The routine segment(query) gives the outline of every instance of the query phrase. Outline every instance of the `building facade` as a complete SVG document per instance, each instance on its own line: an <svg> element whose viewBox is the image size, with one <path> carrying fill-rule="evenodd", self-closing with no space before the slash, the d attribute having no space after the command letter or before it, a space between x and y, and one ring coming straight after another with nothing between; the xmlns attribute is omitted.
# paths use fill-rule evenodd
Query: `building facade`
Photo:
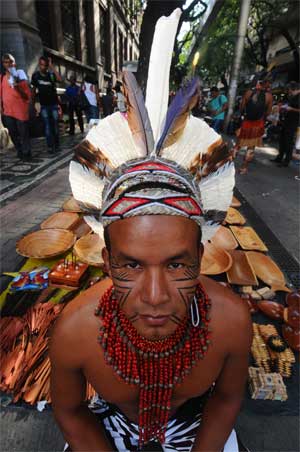
<svg viewBox="0 0 300 452"><path fill-rule="evenodd" d="M124 64L138 60L139 52L138 40L141 17L141 11L137 6L138 2L132 0L1 0L0 4L1 12L1 54L8 52L14 55L18 66L26 71L30 77L37 68L39 56L44 55L51 57L55 67L60 73L65 81L69 79L71 75L76 75L78 81L82 81L86 74L98 81L101 91L109 82L114 84L119 77Z"/></svg>

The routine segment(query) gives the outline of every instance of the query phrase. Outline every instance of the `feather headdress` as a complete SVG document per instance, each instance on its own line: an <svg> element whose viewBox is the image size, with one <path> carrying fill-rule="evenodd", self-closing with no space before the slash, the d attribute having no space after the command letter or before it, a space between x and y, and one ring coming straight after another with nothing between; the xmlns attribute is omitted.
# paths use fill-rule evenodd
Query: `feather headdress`
<svg viewBox="0 0 300 452"><path fill-rule="evenodd" d="M181 88L168 108L169 88L169 74L174 41L181 12L178 8L170 16L159 19L155 31L150 59L146 98L146 103L132 73L125 72L123 76L124 92L127 105L127 116L117 112L100 121L88 134L86 138L75 150L75 155L70 165L70 182L75 199L90 213L86 220L95 232L102 235L104 227L115 221L137 215L180 215L191 219L202 227L202 241L210 239L224 219L232 198L234 182L234 168L230 152L219 135L202 120L191 116L190 112L198 100L199 81L194 79Z"/></svg>

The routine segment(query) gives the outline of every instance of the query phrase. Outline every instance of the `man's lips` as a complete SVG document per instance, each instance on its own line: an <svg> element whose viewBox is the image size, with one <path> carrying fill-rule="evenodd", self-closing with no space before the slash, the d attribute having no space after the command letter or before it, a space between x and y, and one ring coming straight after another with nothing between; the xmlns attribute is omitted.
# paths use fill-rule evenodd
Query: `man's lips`
<svg viewBox="0 0 300 452"><path fill-rule="evenodd" d="M140 318L149 325L152 326L161 326L165 325L168 321L170 317L170 315L161 315L157 316L149 315L140 315Z"/></svg>

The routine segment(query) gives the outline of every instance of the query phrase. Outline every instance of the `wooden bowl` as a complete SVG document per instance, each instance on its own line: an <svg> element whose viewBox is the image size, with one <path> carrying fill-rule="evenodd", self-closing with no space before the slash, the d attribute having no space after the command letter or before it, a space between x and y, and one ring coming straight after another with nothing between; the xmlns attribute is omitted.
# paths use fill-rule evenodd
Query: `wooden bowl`
<svg viewBox="0 0 300 452"><path fill-rule="evenodd" d="M78 213L82 212L82 210L77 202L73 196L63 203L62 209L65 211L72 212L78 212Z"/></svg>
<svg viewBox="0 0 300 452"><path fill-rule="evenodd" d="M220 226L217 231L216 233L211 240L211 241L216 247L221 248L227 250L234 249L238 247L238 244L235 238L229 229L223 226Z"/></svg>
<svg viewBox="0 0 300 452"><path fill-rule="evenodd" d="M229 252L232 258L232 264L231 268L227 272L227 279L230 284L244 285L253 286L251 285L257 286L258 282L254 272L249 261L245 252L238 250L231 250L227 252Z"/></svg>
<svg viewBox="0 0 300 452"><path fill-rule="evenodd" d="M283 319L283 317L284 307L280 304L272 301L266 300L262 300L257 303L258 308L266 315L271 318L277 320Z"/></svg>
<svg viewBox="0 0 300 452"><path fill-rule="evenodd" d="M221 248L216 247L213 243L207 242L204 247L204 253L202 257L200 272L201 274L210 275L214 275L222 273L227 271L232 265L232 261L231 257L228 252Z"/></svg>
<svg viewBox="0 0 300 452"><path fill-rule="evenodd" d="M79 220L80 218L78 214L73 212L56 212L40 224L41 229L70 229L75 226L75 225Z"/></svg>
<svg viewBox="0 0 300 452"><path fill-rule="evenodd" d="M268 250L268 249L264 243L256 233L252 227L230 226L230 228L233 233L235 237L238 241L242 249L247 250L269 251Z"/></svg>
<svg viewBox="0 0 300 452"><path fill-rule="evenodd" d="M229 224L238 224L242 225L246 223L246 222L245 218L241 215L239 211L229 206L226 217L224 221Z"/></svg>
<svg viewBox="0 0 300 452"><path fill-rule="evenodd" d="M102 254L102 250L105 245L104 240L100 238L98 234L89 234L80 238L76 243L74 247L74 251L76 255L81 261L93 266L101 267L103 263Z"/></svg>
<svg viewBox="0 0 300 452"><path fill-rule="evenodd" d="M270 257L263 254L259 252L253 251L248 251L247 256L255 273L257 277L270 286L272 291L282 291L291 292L291 290L285 286L286 282L283 274L280 269L276 264Z"/></svg>
<svg viewBox="0 0 300 452"><path fill-rule="evenodd" d="M76 240L76 236L70 231L62 229L41 229L41 230L31 233L25 236L18 241L16 246L16 250L20 255L31 258L44 259L53 257L62 254L71 248L74 244Z"/></svg>
<svg viewBox="0 0 300 452"><path fill-rule="evenodd" d="M78 239L90 233L91 233L92 229L91 228L86 222L84 219L85 218L80 218L80 220L72 227L71 228L72 232L75 234Z"/></svg>

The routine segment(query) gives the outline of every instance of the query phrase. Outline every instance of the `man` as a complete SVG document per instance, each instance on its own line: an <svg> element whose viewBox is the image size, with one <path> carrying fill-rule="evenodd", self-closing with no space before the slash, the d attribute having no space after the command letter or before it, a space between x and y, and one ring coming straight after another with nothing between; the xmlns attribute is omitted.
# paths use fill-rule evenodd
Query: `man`
<svg viewBox="0 0 300 452"><path fill-rule="evenodd" d="M272 112L273 97L269 89L269 83L268 79L263 81L258 81L254 90L249 89L245 93L242 99L240 107L240 112L246 116L242 123L241 128L238 134L237 146L236 148L246 147L247 149L243 163L240 169L240 174L247 174L248 170L248 164L253 160L254 156L255 147L263 145L264 126L265 118Z"/></svg>
<svg viewBox="0 0 300 452"><path fill-rule="evenodd" d="M53 154L59 151L59 126L58 122L59 118L59 112L58 99L56 91L56 83L62 81L62 78L52 64L52 59L42 56L39 60L39 70L33 74L31 83L33 87L33 106L35 103L36 95L38 94L41 107L41 115L44 122L47 145L49 154Z"/></svg>
<svg viewBox="0 0 300 452"><path fill-rule="evenodd" d="M279 144L279 153L275 159L271 160L275 162L281 167L287 167L291 161L294 145L294 141L297 129L300 124L300 93L299 84L296 82L291 82L288 86L288 103L281 108L281 110L284 114L284 118L282 122L282 127L280 135Z"/></svg>
<svg viewBox="0 0 300 452"><path fill-rule="evenodd" d="M210 114L212 115L213 119L211 126L214 130L218 133L222 131L225 117L225 112L228 107L228 102L226 96L220 93L218 88L215 86L210 89L212 100L208 104L208 109Z"/></svg>
<svg viewBox="0 0 300 452"><path fill-rule="evenodd" d="M67 98L68 102L69 112L69 117L70 127L69 134L73 136L75 132L74 111L77 117L79 126L82 134L84 132L84 128L81 107L80 109L79 103L80 87L76 83L76 79L73 75L70 79L70 84L67 88L65 94Z"/></svg>
<svg viewBox="0 0 300 452"><path fill-rule="evenodd" d="M107 87L106 94L102 96L101 100L101 104L103 111L103 115L104 117L108 116L113 113L114 109L114 96L111 86Z"/></svg>
<svg viewBox="0 0 300 452"><path fill-rule="evenodd" d="M67 306L56 325L51 344L51 397L55 416L71 449L75 451L119 451L148 450L215 451L234 452L238 450L234 439L234 446L227 444L232 438L231 432L242 401L248 366L248 354L251 342L251 323L246 305L230 291L214 281L199 275L203 247L201 241L209 240L225 217L232 198L234 167L230 153L222 143L219 135L200 119L187 115L197 100L200 85L194 80L184 88L185 102L177 109L182 90L174 98L168 110L168 96L163 96L160 103L145 101L132 73L125 71L123 83L128 115L116 112L98 123L77 148L70 166L70 181L74 197L90 213L85 219L97 234L104 237L105 245L102 255L110 279L101 282L82 294ZM168 74L171 62L172 44L167 42L168 56L156 45L150 59L147 92L156 94L169 86ZM166 31L166 39L174 41L180 15L176 9L169 18L165 18L155 27L171 25L173 37ZM87 380L98 394L89 409L84 403ZM152 77L163 62L168 61L159 79ZM176 109L180 124L173 118L163 126L165 113L169 119ZM157 107L162 108L161 121L157 123Z"/></svg>
<svg viewBox="0 0 300 452"><path fill-rule="evenodd" d="M1 100L1 114L3 117L3 123L8 130L12 141L16 149L18 157L23 160L31 160L31 149L29 131L29 105L31 97L31 93L28 84L26 75L23 70L17 70L15 67L15 58L10 54L4 54L2 58L3 67L5 72L1 76L1 90L0 94Z"/></svg>

